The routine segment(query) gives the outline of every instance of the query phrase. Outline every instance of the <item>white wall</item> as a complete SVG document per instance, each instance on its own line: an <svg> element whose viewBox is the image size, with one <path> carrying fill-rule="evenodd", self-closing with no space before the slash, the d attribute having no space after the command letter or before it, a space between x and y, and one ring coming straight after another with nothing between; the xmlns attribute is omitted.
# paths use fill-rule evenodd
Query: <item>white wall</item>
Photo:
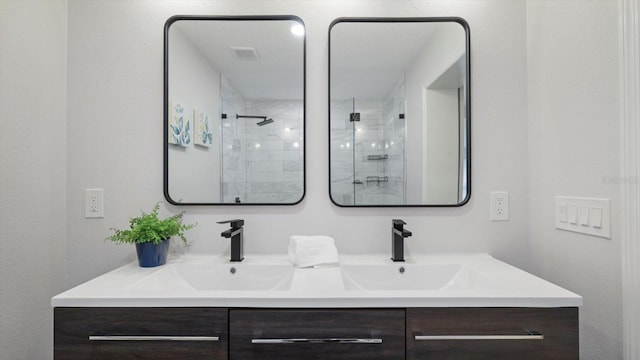
<svg viewBox="0 0 640 360"><path fill-rule="evenodd" d="M0 5L0 274L0 359L51 359L53 346L51 297L65 289L66 227L66 99L66 37L67 1L11 1L1 0Z"/></svg>
<svg viewBox="0 0 640 360"><path fill-rule="evenodd" d="M95 2L73 1L69 4L69 247L68 260L69 287L134 259L132 248L103 242L110 226L126 226L127 219L162 198L162 31L165 20L175 14L292 14L300 16L307 25L307 185L305 201L293 207L187 207L186 221L198 221L190 252L226 253L230 244L218 235L225 228L214 221L238 217L246 219L246 253L281 253L285 251L290 233L325 233L335 236L339 250L346 253L389 252L389 221L395 217L404 218L414 235L407 243L408 252L488 252L521 267L529 268L527 249L527 180L525 3L496 1L453 2L448 1L235 1L171 1ZM327 69L327 35L330 22L338 16L439 16L459 15L470 23L472 44L473 164L473 195L469 204L461 208L431 209L343 209L333 206L328 198ZM511 195L511 222L491 223L488 219L488 194L490 190L509 190ZM83 190L87 187L103 187L105 191L105 219L93 220L83 219ZM92 133L109 134L95 139L86 135ZM498 145L493 139L497 136L508 140ZM496 58L509 59L496 65ZM116 106L118 116L112 116ZM169 208L173 212L183 209Z"/></svg>
<svg viewBox="0 0 640 360"><path fill-rule="evenodd" d="M169 94L170 108L179 102L184 108L185 120L191 119L192 144L187 147L171 144L168 149L169 153L168 163L170 168L169 185L169 194L172 200L179 202L205 202L213 203L220 202L220 166L220 143L216 140L220 139L220 73L214 69L195 45L194 45L175 24L171 29L169 43L171 66L169 80L171 92ZM214 142L210 147L195 145L195 137L198 132L196 115L194 110L208 114Z"/></svg>
<svg viewBox="0 0 640 360"><path fill-rule="evenodd" d="M424 119L426 120L425 131L423 138L424 164L425 171L423 189L423 202L437 204L454 204L459 202L459 173L460 145L459 138L460 134L459 95L458 88L452 89L424 89L423 93L425 104Z"/></svg>
<svg viewBox="0 0 640 360"><path fill-rule="evenodd" d="M618 66L618 9L615 1L581 1L579 5L574 1L530 1L528 7L528 49L529 119L530 243L534 273L584 296L584 306L580 311L582 359L622 359L622 337L620 243L620 183L610 183L604 178L615 179L619 173L620 156ZM556 195L612 198L612 240L605 239L556 230L554 226L554 199Z"/></svg>
<svg viewBox="0 0 640 360"><path fill-rule="evenodd" d="M465 32L463 26L457 23L448 23L439 25L431 35L426 44L416 58L406 76L407 96L407 116L408 128L414 130L407 133L406 145L407 173L407 193L416 194L416 202L436 204L453 204L458 203L458 170L455 168L454 181L447 174L447 170L442 168L457 162L458 155L454 155L453 162L443 154L445 161L439 161L440 153L447 153L446 144L452 145L452 141L457 143L460 135L454 132L452 136L442 136L443 133L450 135L452 131L446 131L427 114L432 110L425 104L425 97L429 94L435 94L431 89L452 87L438 84L441 78L452 77L444 74L451 69L455 69L454 64L462 58L464 63L465 47ZM452 190L450 185L448 191L441 192L446 181L453 186Z"/></svg>
<svg viewBox="0 0 640 360"><path fill-rule="evenodd" d="M616 2L610 1L556 2L494 1L287 0L279 1L224 0L214 1L70 1L66 13L66 2L6 2L0 0L0 77L2 163L0 265L1 293L0 358L47 358L51 352L51 311L48 307L50 295L135 259L133 248L103 241L111 227L126 226L128 218L162 199L163 22L174 14L295 14L307 24L307 189L305 201L293 207L164 207L165 213L187 210L186 222L200 222L193 234L192 253L227 253L229 244L218 235L224 228L214 221L238 217L246 219L246 253L282 253L291 233L325 233L335 236L339 250L346 253L389 252L389 219L403 217L414 235L407 243L408 252L487 252L586 296L582 317L582 351L584 359L611 359L620 358L620 294L617 238L610 241L555 231L550 218L553 195L604 196L617 200L617 186L601 184L601 177L618 174ZM328 198L327 69L327 32L330 21L339 16L450 16L462 16L471 28L472 198L463 208L423 209L344 209L333 206ZM105 188L105 219L84 219L84 188ZM489 222L489 191L510 191L510 222ZM36 117L35 127L25 127L14 119Z"/></svg>

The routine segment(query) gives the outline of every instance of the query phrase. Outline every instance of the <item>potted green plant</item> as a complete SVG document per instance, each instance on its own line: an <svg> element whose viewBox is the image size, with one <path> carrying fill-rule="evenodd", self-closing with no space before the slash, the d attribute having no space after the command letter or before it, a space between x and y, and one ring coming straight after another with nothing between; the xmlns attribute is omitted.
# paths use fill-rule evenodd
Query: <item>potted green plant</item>
<svg viewBox="0 0 640 360"><path fill-rule="evenodd" d="M189 244L184 232L193 228L197 224L183 224L182 220L184 212L179 213L164 219L158 217L160 202L158 202L149 213L142 211L141 216L130 218L129 225L129 229L122 230L113 228L114 234L106 238L117 243L126 243L135 244L140 267L153 267L165 264L168 252L170 238L176 236L180 238L186 246Z"/></svg>

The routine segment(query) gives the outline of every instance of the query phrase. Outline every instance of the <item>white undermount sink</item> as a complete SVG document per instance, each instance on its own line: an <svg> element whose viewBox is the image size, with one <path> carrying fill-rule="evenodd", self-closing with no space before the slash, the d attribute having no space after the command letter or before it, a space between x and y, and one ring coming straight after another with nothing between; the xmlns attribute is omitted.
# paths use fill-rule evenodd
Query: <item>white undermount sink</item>
<svg viewBox="0 0 640 360"><path fill-rule="evenodd" d="M341 266L343 282L346 290L391 290L395 291L404 290L435 290L447 287L459 287L463 288L468 286L468 270L462 264L420 264L389 263L385 264L353 264Z"/></svg>
<svg viewBox="0 0 640 360"><path fill-rule="evenodd" d="M289 289L293 275L294 269L292 265L282 264L245 264L241 263L233 264L228 263L222 264L200 263L193 263L186 262L173 264L176 272L183 280L196 290L242 291L287 290Z"/></svg>

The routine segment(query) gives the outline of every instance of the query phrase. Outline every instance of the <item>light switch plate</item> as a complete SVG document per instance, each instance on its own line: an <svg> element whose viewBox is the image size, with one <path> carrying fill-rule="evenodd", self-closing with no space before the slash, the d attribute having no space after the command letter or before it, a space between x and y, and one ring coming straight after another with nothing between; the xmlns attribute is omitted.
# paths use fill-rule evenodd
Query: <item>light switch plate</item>
<svg viewBox="0 0 640 360"><path fill-rule="evenodd" d="M557 229L579 233L610 239L611 237L611 212L610 199L600 198L585 198L561 196L555 196L555 225Z"/></svg>

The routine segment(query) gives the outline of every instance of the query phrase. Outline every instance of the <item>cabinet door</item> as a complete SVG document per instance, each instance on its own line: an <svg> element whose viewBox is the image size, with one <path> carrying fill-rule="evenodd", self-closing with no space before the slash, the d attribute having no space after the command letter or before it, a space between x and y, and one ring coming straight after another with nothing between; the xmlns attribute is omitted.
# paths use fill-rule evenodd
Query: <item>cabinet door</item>
<svg viewBox="0 0 640 360"><path fill-rule="evenodd" d="M423 309L407 309L407 359L453 360L464 359L484 360L505 359L528 360L575 360L579 359L578 308L433 308Z"/></svg>
<svg viewBox="0 0 640 360"><path fill-rule="evenodd" d="M106 359L210 359L227 359L228 335L228 310L208 308L55 308L54 313L54 355L56 360L69 359L95 360Z"/></svg>
<svg viewBox="0 0 640 360"><path fill-rule="evenodd" d="M266 360L273 359L318 360L365 359L369 360L382 359L386 360L405 359L405 334L405 309L378 310L362 309L334 309L319 310L303 309L295 310L231 309L230 314L230 359L235 360L255 359Z"/></svg>

